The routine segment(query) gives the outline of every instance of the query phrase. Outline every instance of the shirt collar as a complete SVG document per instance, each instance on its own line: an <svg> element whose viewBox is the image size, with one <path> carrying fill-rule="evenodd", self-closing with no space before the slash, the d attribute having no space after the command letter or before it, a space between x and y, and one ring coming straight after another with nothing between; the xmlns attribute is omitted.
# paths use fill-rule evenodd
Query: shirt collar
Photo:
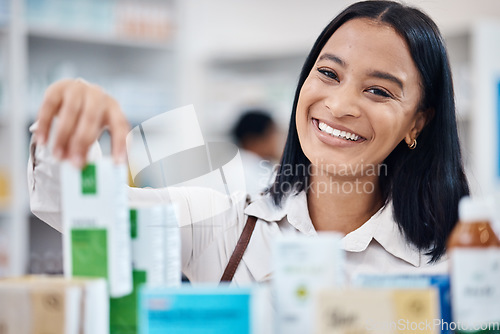
<svg viewBox="0 0 500 334"><path fill-rule="evenodd" d="M360 227L346 235L343 239L343 246L346 251L357 252L364 251L373 239L377 242L388 252L394 256L403 260L418 268L421 264L421 253L416 247L408 242L394 219L392 202L389 202Z"/></svg>
<svg viewBox="0 0 500 334"><path fill-rule="evenodd" d="M416 247L407 242L406 238L393 218L393 211L392 202L389 202L360 227L346 235L342 240L343 249L349 252L361 252L367 249L370 243L374 240L380 244L385 250L394 256L403 260L418 268L421 264L421 253ZM269 194L265 195L257 199L248 205L245 210L245 214L254 216L268 222L277 222L286 217L288 222L295 228L302 233L306 235L316 235L317 233L310 218L308 210L306 193L303 191L296 194L289 195L280 208L275 206Z"/></svg>
<svg viewBox="0 0 500 334"><path fill-rule="evenodd" d="M295 228L302 233L306 235L316 235L317 233L310 218L307 203L306 193L303 191L287 196L284 200L283 204L279 207L275 206L271 197L269 194L264 195L251 203L247 207L245 210L245 214L254 216L269 222L278 222L282 220L286 217L288 222Z"/></svg>

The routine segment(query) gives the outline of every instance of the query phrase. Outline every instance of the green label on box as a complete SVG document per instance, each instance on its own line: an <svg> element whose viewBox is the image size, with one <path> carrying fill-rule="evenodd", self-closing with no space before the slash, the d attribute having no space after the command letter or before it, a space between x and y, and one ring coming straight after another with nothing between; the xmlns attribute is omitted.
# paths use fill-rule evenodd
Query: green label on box
<svg viewBox="0 0 500 334"><path fill-rule="evenodd" d="M87 195L93 195L97 193L97 185L96 170L96 166L93 164L89 164L83 168L81 172L82 186L82 194Z"/></svg>
<svg viewBox="0 0 500 334"><path fill-rule="evenodd" d="M146 271L137 270L133 270L133 290L131 294L120 298L110 298L110 334L138 334L138 311L139 289L140 285L146 283L147 277Z"/></svg>
<svg viewBox="0 0 500 334"><path fill-rule="evenodd" d="M76 276L108 278L107 235L106 229L71 229L71 245L72 267L72 274Z"/></svg>
<svg viewBox="0 0 500 334"><path fill-rule="evenodd" d="M137 210L133 209L131 209L130 212L130 219L131 237L132 239L136 239L137 237Z"/></svg>

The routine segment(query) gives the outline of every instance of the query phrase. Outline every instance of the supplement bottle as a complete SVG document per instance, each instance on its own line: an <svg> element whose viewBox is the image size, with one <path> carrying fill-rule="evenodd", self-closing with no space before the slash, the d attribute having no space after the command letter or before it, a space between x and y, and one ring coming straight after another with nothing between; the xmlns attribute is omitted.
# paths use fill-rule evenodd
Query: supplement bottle
<svg viewBox="0 0 500 334"><path fill-rule="evenodd" d="M456 333L500 333L500 241L492 228L492 203L487 199L473 199L465 196L459 203L459 220L452 232L448 241L447 247L450 260L450 267L453 321L449 326Z"/></svg>

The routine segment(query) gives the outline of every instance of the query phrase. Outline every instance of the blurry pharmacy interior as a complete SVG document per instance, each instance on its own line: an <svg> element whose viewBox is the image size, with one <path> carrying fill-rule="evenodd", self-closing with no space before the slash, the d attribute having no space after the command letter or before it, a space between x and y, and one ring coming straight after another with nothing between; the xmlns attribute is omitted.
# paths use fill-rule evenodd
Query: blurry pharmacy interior
<svg viewBox="0 0 500 334"><path fill-rule="evenodd" d="M100 85L119 101L132 126L171 109L190 104L194 104L205 139L228 140L228 131L243 110L251 108L263 108L270 111L283 135L288 125L295 87L302 64L315 39L323 27L342 9L354 1L340 0L203 0L0 0L0 276L62 272L62 254L61 235L32 215L29 208L26 173L30 135L28 129L35 119L45 90L49 84L61 78L78 77ZM500 166L499 126L500 100L500 0L408 0L404 2L422 8L437 22L446 40L453 71L459 126L464 158L473 194L491 193L499 188Z"/></svg>

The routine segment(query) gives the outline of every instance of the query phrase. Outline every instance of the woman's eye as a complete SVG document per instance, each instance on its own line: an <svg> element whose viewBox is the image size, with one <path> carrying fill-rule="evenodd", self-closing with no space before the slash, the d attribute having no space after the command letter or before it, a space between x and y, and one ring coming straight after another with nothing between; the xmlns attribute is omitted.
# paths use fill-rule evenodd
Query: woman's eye
<svg viewBox="0 0 500 334"><path fill-rule="evenodd" d="M371 88L367 90L368 92L379 96L388 98L392 98L392 95L385 90L378 88Z"/></svg>
<svg viewBox="0 0 500 334"><path fill-rule="evenodd" d="M338 77L336 73L330 70L326 69L318 69L319 72L325 76L331 79L338 81Z"/></svg>

